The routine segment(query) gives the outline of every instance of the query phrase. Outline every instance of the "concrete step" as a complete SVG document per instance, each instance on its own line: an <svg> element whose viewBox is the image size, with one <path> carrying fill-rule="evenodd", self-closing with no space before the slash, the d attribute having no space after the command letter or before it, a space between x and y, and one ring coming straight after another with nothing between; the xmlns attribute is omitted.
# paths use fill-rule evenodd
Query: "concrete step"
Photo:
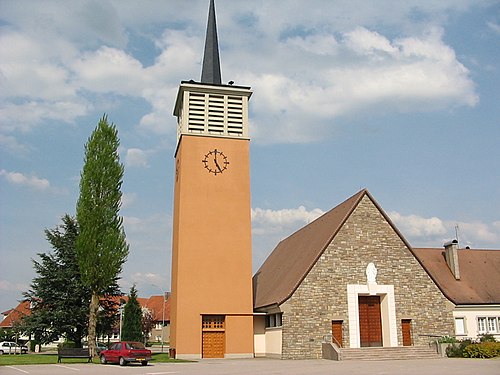
<svg viewBox="0 0 500 375"><path fill-rule="evenodd" d="M345 348L341 349L341 360L392 360L423 359L435 359L439 358L439 355L434 348L426 346L410 346L408 347L378 347L356 348Z"/></svg>

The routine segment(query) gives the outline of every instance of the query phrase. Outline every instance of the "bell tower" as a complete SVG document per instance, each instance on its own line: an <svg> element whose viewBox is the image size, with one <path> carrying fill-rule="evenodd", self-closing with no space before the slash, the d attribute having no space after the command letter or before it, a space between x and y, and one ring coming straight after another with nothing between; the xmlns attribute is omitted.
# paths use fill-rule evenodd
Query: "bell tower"
<svg viewBox="0 0 500 375"><path fill-rule="evenodd" d="M219 358L238 358L253 357L253 325L250 179L248 118L248 102L252 93L249 87L222 83L220 65L214 1L210 0L201 82L181 81L173 113L177 118L177 145L175 155L174 209L172 254L171 354L180 359Z"/></svg>

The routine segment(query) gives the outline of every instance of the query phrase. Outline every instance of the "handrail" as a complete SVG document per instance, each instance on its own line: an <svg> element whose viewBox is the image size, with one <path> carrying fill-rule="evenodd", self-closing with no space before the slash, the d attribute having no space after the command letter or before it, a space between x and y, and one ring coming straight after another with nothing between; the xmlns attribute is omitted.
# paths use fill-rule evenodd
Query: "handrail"
<svg viewBox="0 0 500 375"><path fill-rule="evenodd" d="M332 334L332 341L340 348L342 348L342 346L334 336Z"/></svg>
<svg viewBox="0 0 500 375"><path fill-rule="evenodd" d="M442 335L428 334L418 334L418 336L423 337L428 337L437 338L435 337L439 338L443 336Z"/></svg>
<svg viewBox="0 0 500 375"><path fill-rule="evenodd" d="M331 334L326 334L328 335L324 335L323 339L324 340L322 341L326 343L331 342L335 344L340 348L342 348L342 346L335 337Z"/></svg>

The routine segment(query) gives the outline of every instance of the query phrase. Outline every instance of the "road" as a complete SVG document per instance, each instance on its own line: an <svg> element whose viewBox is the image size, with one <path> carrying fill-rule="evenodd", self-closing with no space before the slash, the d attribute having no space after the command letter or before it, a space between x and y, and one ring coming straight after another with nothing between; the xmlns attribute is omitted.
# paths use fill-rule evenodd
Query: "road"
<svg viewBox="0 0 500 375"><path fill-rule="evenodd" d="M372 361L349 361L339 362L324 360L298 360L294 361L286 360L260 359L232 360L203 360L191 363L167 363L151 364L147 366L133 365L122 367L115 365L85 364L63 364L14 366L0 366L0 375L65 375L69 374L80 375L161 375L173 374L188 375L293 375L330 375L334 374L351 375L420 375L424 374L483 375L500 375L500 359L487 360L473 359L445 359L419 360Z"/></svg>

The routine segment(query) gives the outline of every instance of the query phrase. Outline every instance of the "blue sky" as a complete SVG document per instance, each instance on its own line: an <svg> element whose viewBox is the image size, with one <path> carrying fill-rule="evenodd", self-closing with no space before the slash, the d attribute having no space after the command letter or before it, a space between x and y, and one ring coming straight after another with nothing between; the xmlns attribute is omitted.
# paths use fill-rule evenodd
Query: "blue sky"
<svg viewBox="0 0 500 375"><path fill-rule="evenodd" d="M410 243L417 247L439 247L454 236L457 225L461 246L500 249L500 2L483 0L398 1L270 0L239 1L217 0L216 5L223 81L251 86L254 92L250 102L251 170L254 271L280 240L363 188L368 188ZM126 293L135 282L142 297L170 289L170 270L173 179L176 118L171 114L180 80L199 79L209 0L91 1L54 1L0 0L0 311L14 307L35 276L31 261L38 253L51 251L43 231L59 225L65 212L74 215L86 141L104 112L118 128L121 141L120 155L125 167L122 211L130 252L120 283Z"/></svg>

